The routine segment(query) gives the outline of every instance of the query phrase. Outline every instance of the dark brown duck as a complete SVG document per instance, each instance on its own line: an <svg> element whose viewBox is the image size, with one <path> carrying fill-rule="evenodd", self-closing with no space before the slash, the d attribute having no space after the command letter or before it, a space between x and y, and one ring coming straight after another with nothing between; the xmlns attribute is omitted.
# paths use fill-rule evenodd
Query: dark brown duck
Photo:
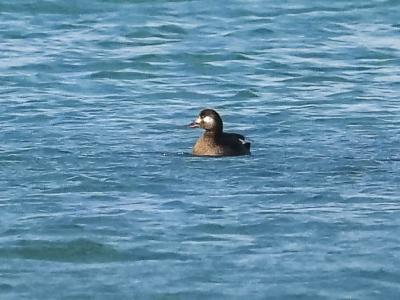
<svg viewBox="0 0 400 300"><path fill-rule="evenodd" d="M240 134L223 132L223 123L219 114L214 109L203 109L198 116L189 126L193 128L202 128L206 131L199 138L193 147L192 154L196 156L229 156L246 155L250 154L250 143L245 141L245 137Z"/></svg>

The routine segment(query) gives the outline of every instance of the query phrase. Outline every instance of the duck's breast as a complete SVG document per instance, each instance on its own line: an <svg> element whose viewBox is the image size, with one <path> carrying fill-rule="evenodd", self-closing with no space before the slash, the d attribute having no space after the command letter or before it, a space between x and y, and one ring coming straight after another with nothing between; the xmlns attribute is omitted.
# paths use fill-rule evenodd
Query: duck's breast
<svg viewBox="0 0 400 300"><path fill-rule="evenodd" d="M192 154L198 156L219 156L223 155L223 151L221 146L217 144L213 141L203 136L198 139L193 147Z"/></svg>

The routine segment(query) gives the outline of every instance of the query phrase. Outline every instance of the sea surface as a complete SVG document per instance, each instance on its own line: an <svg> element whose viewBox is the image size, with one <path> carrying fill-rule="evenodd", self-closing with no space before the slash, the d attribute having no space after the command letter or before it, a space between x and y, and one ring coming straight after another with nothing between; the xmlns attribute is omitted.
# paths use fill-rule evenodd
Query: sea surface
<svg viewBox="0 0 400 300"><path fill-rule="evenodd" d="M85 1L54 0L0 0L0 299L400 299L400 0L347 1L270 0L228 1L99 0ZM225 130L244 134L252 143L252 156L209 158L191 156L191 147L202 131L186 127L204 107L213 107L223 116Z"/></svg>

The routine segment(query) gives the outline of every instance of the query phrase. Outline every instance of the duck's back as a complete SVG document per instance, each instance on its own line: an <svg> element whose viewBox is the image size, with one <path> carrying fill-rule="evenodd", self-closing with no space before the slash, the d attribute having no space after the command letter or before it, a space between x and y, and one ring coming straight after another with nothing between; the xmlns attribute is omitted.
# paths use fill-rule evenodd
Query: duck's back
<svg viewBox="0 0 400 300"><path fill-rule="evenodd" d="M250 154L250 143L245 141L245 137L243 135L235 133L223 133L221 139L221 143L224 149L224 155L245 155Z"/></svg>

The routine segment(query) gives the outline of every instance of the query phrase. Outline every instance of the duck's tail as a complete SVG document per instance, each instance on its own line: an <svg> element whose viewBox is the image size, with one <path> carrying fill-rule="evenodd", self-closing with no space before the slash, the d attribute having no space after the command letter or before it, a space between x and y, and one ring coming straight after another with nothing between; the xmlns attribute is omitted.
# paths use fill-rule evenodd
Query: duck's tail
<svg viewBox="0 0 400 300"><path fill-rule="evenodd" d="M244 148L245 148L248 153L249 155L250 153L250 147L251 143L245 140L245 139L242 135L241 137L240 135L239 140L242 144Z"/></svg>
<svg viewBox="0 0 400 300"><path fill-rule="evenodd" d="M250 154L250 147L251 143L249 142L245 142L244 147L246 148L247 152L247 154Z"/></svg>

